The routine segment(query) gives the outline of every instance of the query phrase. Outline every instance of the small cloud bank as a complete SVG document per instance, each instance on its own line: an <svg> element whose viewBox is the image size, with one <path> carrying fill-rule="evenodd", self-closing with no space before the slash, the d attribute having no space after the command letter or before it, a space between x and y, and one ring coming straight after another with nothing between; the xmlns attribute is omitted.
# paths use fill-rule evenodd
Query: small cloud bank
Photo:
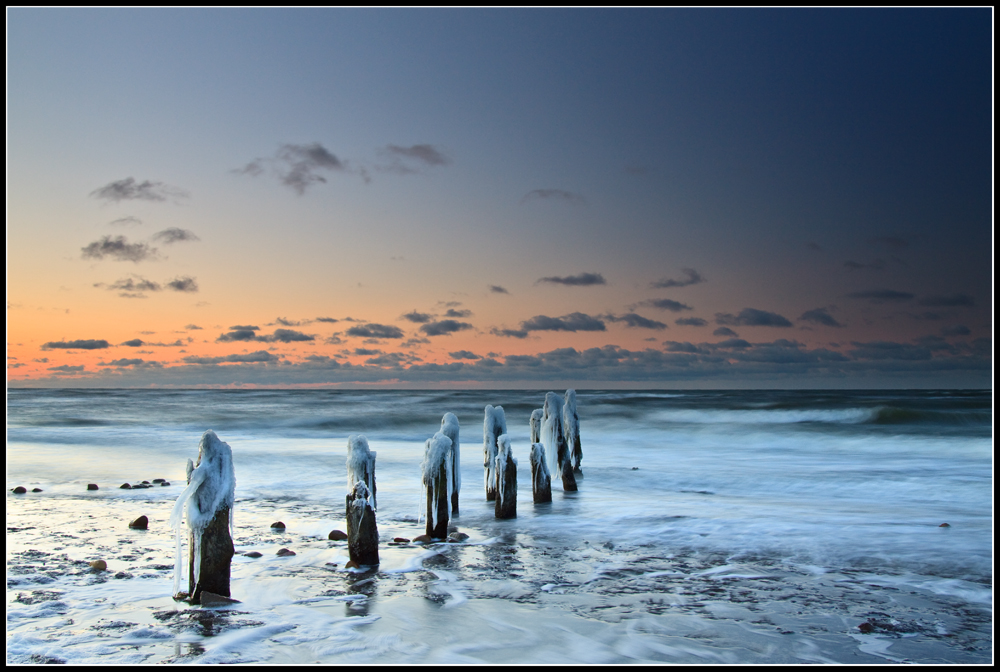
<svg viewBox="0 0 1000 672"><path fill-rule="evenodd" d="M167 185L163 183L146 180L138 183L132 176L124 179L112 182L91 192L89 196L109 202L119 202L129 200L164 201L170 198L181 198L189 196L186 191Z"/></svg>
<svg viewBox="0 0 1000 672"><path fill-rule="evenodd" d="M705 280L695 269L687 268L681 268L686 277L680 280L674 279L669 279L665 278L651 283L651 287L656 288L671 288L684 287L705 282Z"/></svg>
<svg viewBox="0 0 1000 672"><path fill-rule="evenodd" d="M552 276L540 278L535 284L542 282L572 286L580 286L603 285L607 284L603 276L599 273L592 273L587 272L572 276Z"/></svg>

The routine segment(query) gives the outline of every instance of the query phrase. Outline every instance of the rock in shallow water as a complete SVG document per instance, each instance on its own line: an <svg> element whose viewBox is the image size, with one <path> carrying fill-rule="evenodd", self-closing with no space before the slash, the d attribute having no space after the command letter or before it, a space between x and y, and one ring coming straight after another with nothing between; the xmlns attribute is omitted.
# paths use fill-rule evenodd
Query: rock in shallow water
<svg viewBox="0 0 1000 672"><path fill-rule="evenodd" d="M96 560L89 563L90 567L95 570L101 571L107 570L107 563L103 560Z"/></svg>
<svg viewBox="0 0 1000 672"><path fill-rule="evenodd" d="M144 530L148 529L148 516L143 515L129 523L129 527L133 529L140 529Z"/></svg>
<svg viewBox="0 0 1000 672"><path fill-rule="evenodd" d="M25 487L21 486L16 486L12 491L13 493L18 494L25 494L27 491Z"/></svg>
<svg viewBox="0 0 1000 672"><path fill-rule="evenodd" d="M280 557L291 556L297 555L294 551L286 548L282 548L277 551L276 555Z"/></svg>
<svg viewBox="0 0 1000 672"><path fill-rule="evenodd" d="M246 557L254 558L258 558L262 557L262 553L261 553L257 551L252 551L242 554Z"/></svg>
<svg viewBox="0 0 1000 672"><path fill-rule="evenodd" d="M334 530L329 533L328 538L330 540L340 541L341 540L347 540L348 538L347 534L340 530Z"/></svg>
<svg viewBox="0 0 1000 672"><path fill-rule="evenodd" d="M237 604L241 601L206 591L202 591L200 598L200 604L204 607L223 606L231 604Z"/></svg>
<svg viewBox="0 0 1000 672"><path fill-rule="evenodd" d="M87 485L87 490L90 491L94 491L99 490L98 484L94 484L92 483Z"/></svg>
<svg viewBox="0 0 1000 672"><path fill-rule="evenodd" d="M120 489L132 489L132 486L128 483L123 483L120 487Z"/></svg>
<svg viewBox="0 0 1000 672"><path fill-rule="evenodd" d="M280 521L278 521L271 524L270 528L277 530L284 530L286 527L284 523Z"/></svg>
<svg viewBox="0 0 1000 672"><path fill-rule="evenodd" d="M37 488L33 488L32 491L34 493L43 492L43 490L39 488L35 487Z"/></svg>

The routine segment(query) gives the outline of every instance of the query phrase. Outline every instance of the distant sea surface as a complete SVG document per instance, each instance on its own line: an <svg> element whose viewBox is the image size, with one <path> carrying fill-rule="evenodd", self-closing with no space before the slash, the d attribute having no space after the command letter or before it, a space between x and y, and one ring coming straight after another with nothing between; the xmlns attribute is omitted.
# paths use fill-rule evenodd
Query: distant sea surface
<svg viewBox="0 0 1000 672"><path fill-rule="evenodd" d="M563 493L556 478L552 504L533 505L529 465L529 416L544 400L544 391L116 390L7 390L7 662L135 663L172 662L498 662L963 663L992 661L992 391L578 391L583 457L578 493ZM166 522L202 433L210 428L232 447L236 472L234 608L201 610L170 600L175 542ZM394 536L411 538L423 532L420 466L426 441L448 411L460 421L461 511L452 523L471 538L462 544L387 546ZM364 433L376 454L381 566L361 575L344 570L347 548L326 538L330 529L343 528L347 436ZM502 405L518 470L518 518L496 521L483 486L483 408ZM121 491L119 484L160 477L172 485ZM145 513L149 531L128 530L127 521ZM106 559L110 571L95 574L86 562ZM280 535L268 527L276 519L287 525ZM282 546L296 551L295 557L276 557Z"/></svg>

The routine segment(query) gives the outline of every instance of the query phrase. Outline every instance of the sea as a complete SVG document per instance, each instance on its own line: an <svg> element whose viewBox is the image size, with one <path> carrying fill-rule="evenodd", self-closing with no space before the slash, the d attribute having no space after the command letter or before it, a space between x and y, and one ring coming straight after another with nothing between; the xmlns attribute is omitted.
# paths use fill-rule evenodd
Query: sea
<svg viewBox="0 0 1000 672"><path fill-rule="evenodd" d="M993 423L991 390L779 391L576 390L583 456L577 492L564 492L555 477L551 503L532 503L529 419L550 390L243 390L7 389L7 663L92 664L222 663L333 664L986 664L993 662ZM210 429L231 446L236 476L231 604L203 607L172 599L176 535L167 522L203 433ZM420 469L426 443L449 411L460 420L461 510L449 520L460 541L419 544L427 516ZM375 453L380 565L349 569L347 544L327 537L345 525L347 439L362 433ZM484 406L503 406L518 474L516 519L499 520L485 496L483 458ZM144 514L149 529L131 529L128 523Z"/></svg>

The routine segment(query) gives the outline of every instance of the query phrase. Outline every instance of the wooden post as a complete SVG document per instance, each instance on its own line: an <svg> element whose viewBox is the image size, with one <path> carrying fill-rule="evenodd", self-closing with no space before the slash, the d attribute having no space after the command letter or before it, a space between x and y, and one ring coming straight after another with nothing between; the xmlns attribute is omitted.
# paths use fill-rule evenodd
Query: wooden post
<svg viewBox="0 0 1000 672"><path fill-rule="evenodd" d="M459 430L458 418L451 412L443 414L440 431L451 440L451 462L450 466L451 482L450 486L451 494L451 511L453 515L459 513L459 492L461 485Z"/></svg>
<svg viewBox="0 0 1000 672"><path fill-rule="evenodd" d="M532 411L529 422L530 436L530 442L533 444L541 442L541 426L544 410L540 408Z"/></svg>
<svg viewBox="0 0 1000 672"><path fill-rule="evenodd" d="M357 565L379 565L378 544L378 533L375 512L371 504L371 494L363 481L358 480L351 491L346 497L346 519L349 555L351 560Z"/></svg>
<svg viewBox="0 0 1000 672"><path fill-rule="evenodd" d="M187 578L188 582L187 600L198 605L204 592L230 597L231 560L235 551L231 533L232 526L231 519L235 496L235 476L230 445L220 440L211 429L201 437L197 464L187 461L188 485L178 498L170 517L170 523L177 531L177 562L175 570L175 594L179 587L181 565L181 525L186 513L189 545Z"/></svg>
<svg viewBox="0 0 1000 672"><path fill-rule="evenodd" d="M497 495L495 507L495 517L499 519L507 519L516 518L517 482L517 461L512 457L510 442L508 435L503 433L497 440L498 450L496 461L497 485Z"/></svg>
<svg viewBox="0 0 1000 672"><path fill-rule="evenodd" d="M425 442L425 455L422 465L422 481L426 489L427 514L426 527L426 534L432 538L443 539L448 536L448 521L450 470L450 460L452 447L451 440L440 431Z"/></svg>
<svg viewBox="0 0 1000 672"><path fill-rule="evenodd" d="M568 389L565 394L565 402L563 408L563 417L565 437L575 475L583 475L580 467L582 459L582 450L580 437L579 418L577 411L576 394L575 389Z"/></svg>
<svg viewBox="0 0 1000 672"><path fill-rule="evenodd" d="M495 469L497 449L497 438L501 435L506 433L506 425L504 412L502 406L495 406L488 405L485 407L484 428L484 475L486 495L486 501L496 501L496 487L497 479Z"/></svg>
<svg viewBox="0 0 1000 672"><path fill-rule="evenodd" d="M348 475L348 493L346 497L346 517L349 557L357 565L379 565L378 534L375 512L376 508L376 490L375 467L376 453L370 450L366 437L362 435L353 434L348 437L347 471Z"/></svg>
<svg viewBox="0 0 1000 672"><path fill-rule="evenodd" d="M532 479L533 499L533 503L543 503L552 501L551 485L551 478L545 458L545 448L543 444L539 442L534 442L531 448L530 459Z"/></svg>
<svg viewBox="0 0 1000 672"><path fill-rule="evenodd" d="M557 394L548 391L543 409L542 438L546 448L547 457L550 465L556 473L560 474L564 491L577 491L577 486L573 471L570 453L566 443L562 422L562 407L561 400Z"/></svg>

